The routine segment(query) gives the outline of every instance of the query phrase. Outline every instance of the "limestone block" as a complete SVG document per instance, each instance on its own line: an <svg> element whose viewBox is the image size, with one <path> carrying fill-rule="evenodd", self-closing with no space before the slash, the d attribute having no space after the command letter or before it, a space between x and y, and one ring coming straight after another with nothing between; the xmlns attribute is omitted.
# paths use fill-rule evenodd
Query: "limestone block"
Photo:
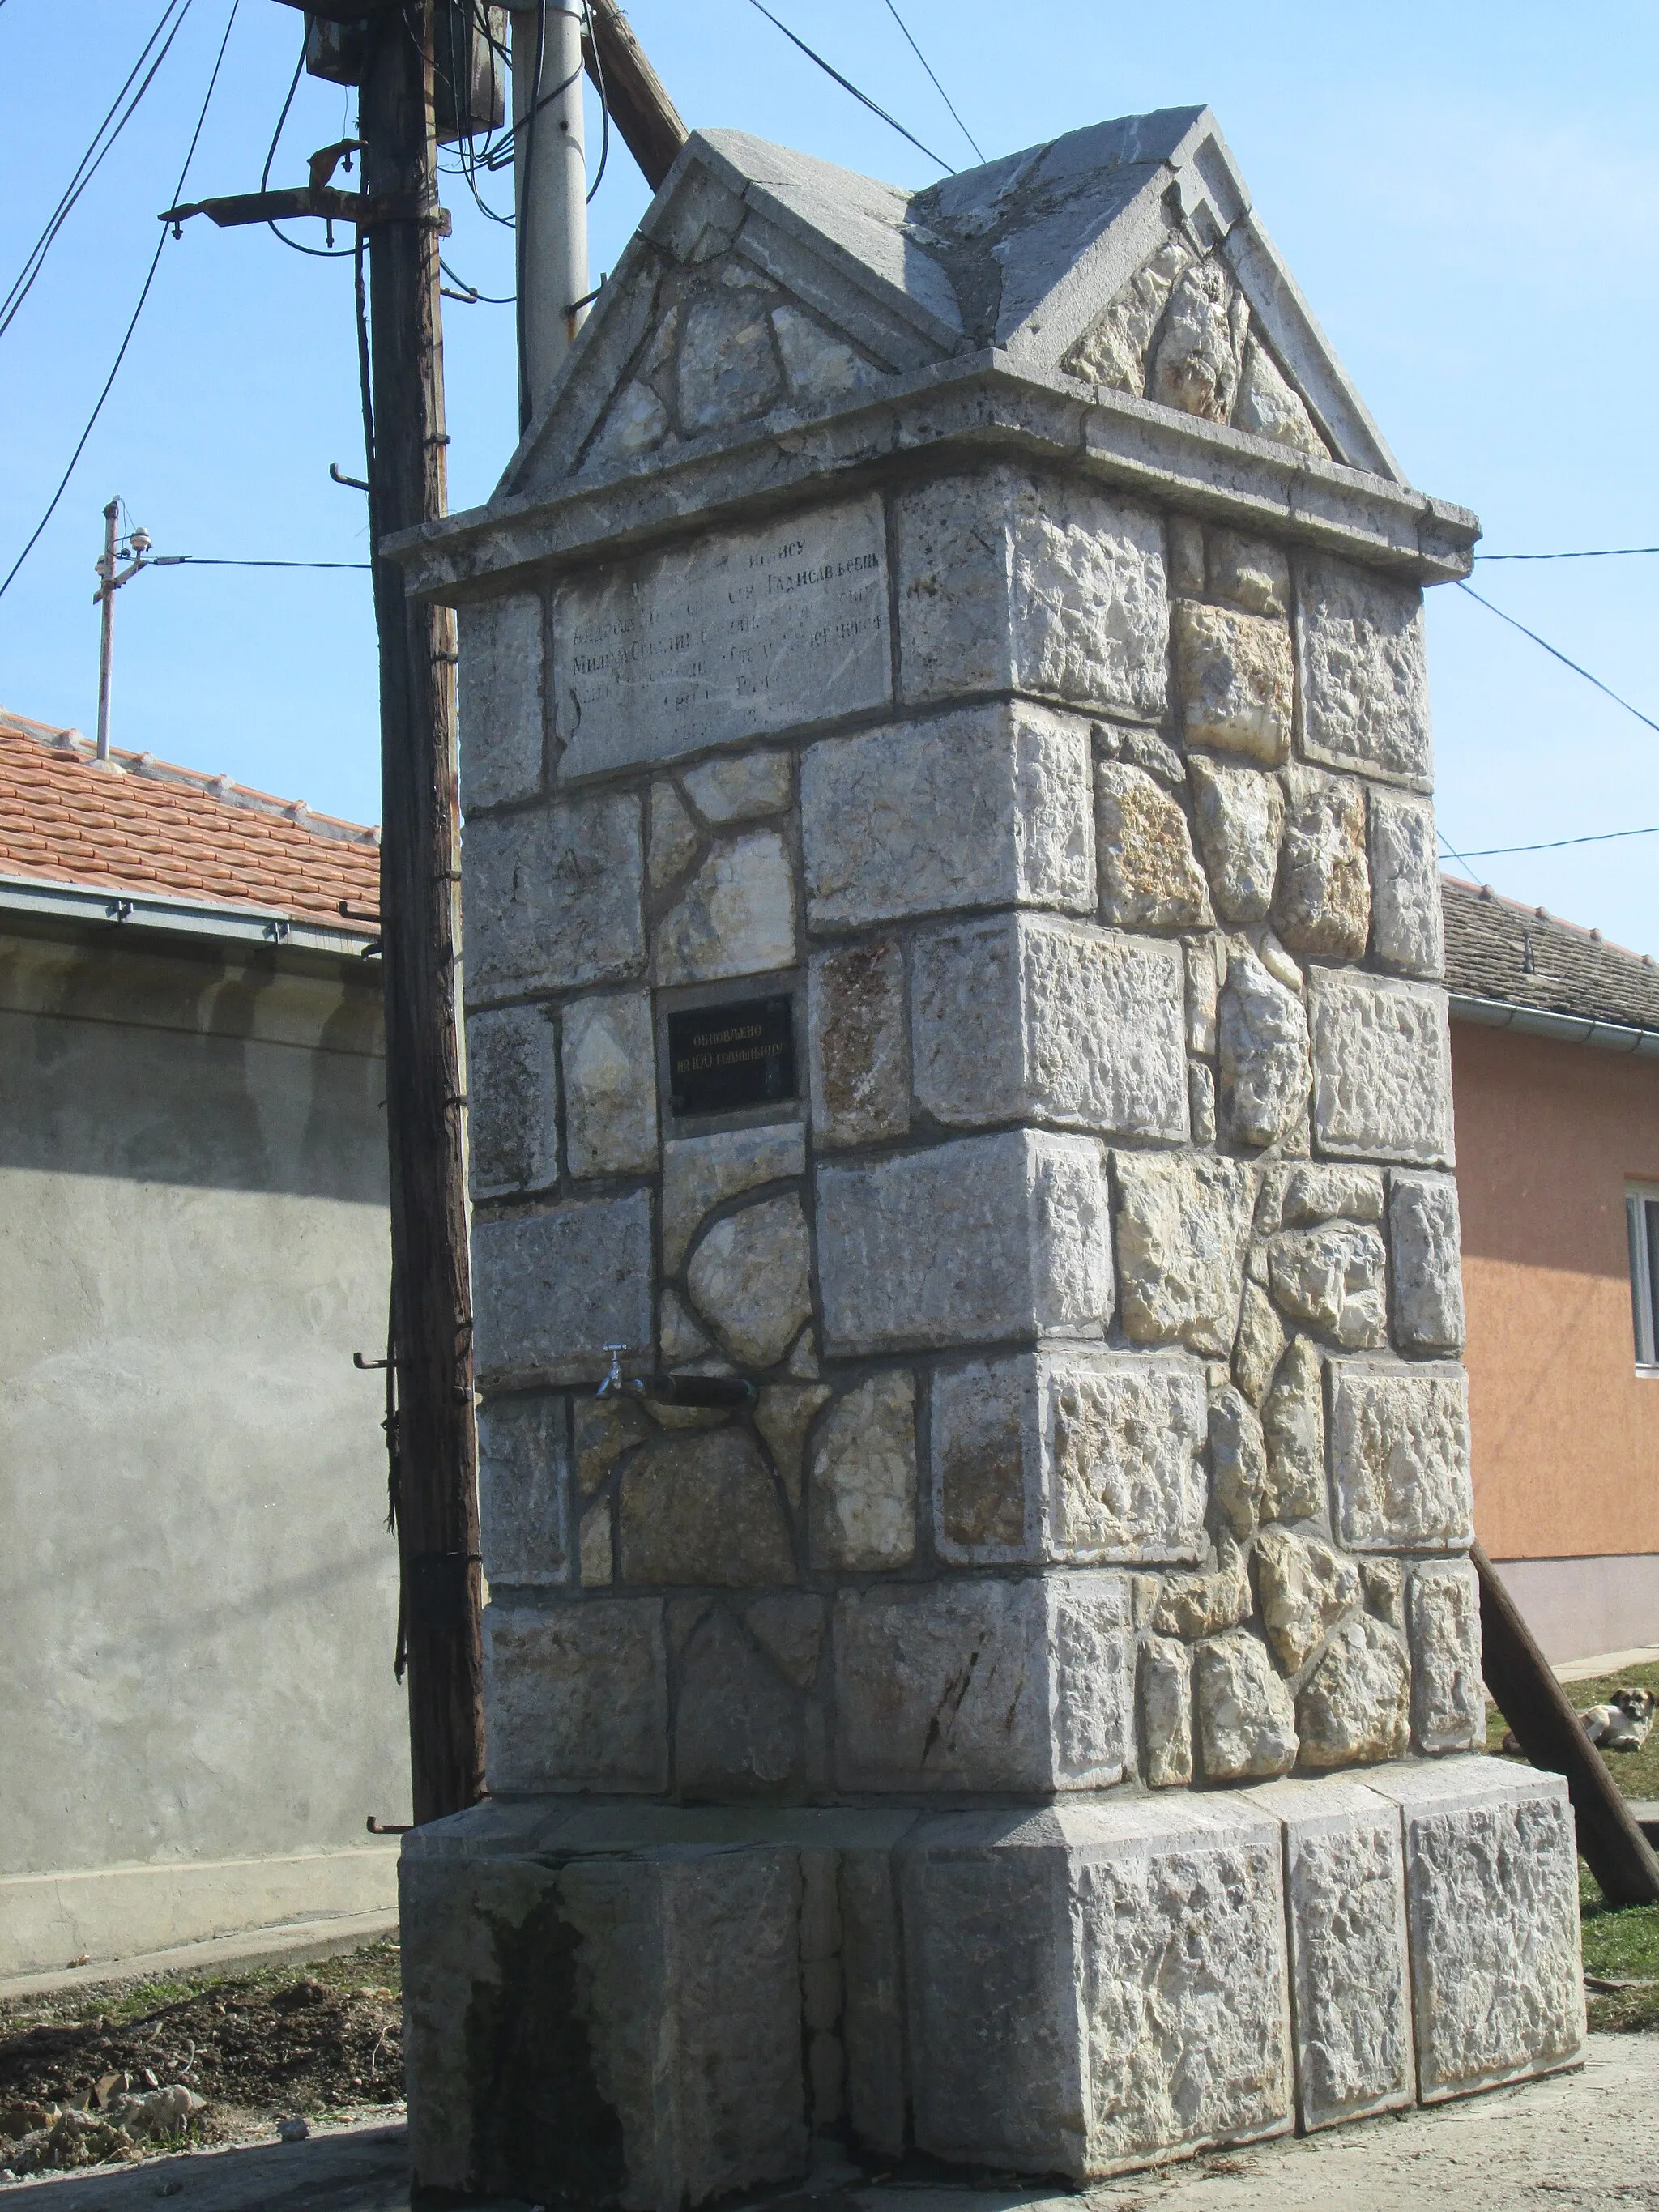
<svg viewBox="0 0 1659 2212"><path fill-rule="evenodd" d="M1207 258L1187 269L1175 285L1153 356L1148 396L1160 403L1220 424L1228 421L1234 409L1248 325L1248 308L1223 262Z"/></svg>
<svg viewBox="0 0 1659 2212"><path fill-rule="evenodd" d="M781 396L781 376L768 318L753 296L746 292L710 292L693 301L685 314L678 356L678 413L685 434L695 434L763 413Z"/></svg>
<svg viewBox="0 0 1659 2212"><path fill-rule="evenodd" d="M1299 2118L1304 2131L1411 2105L1415 2101L1415 2062L1412 2027L1402 1838L1397 1808L1353 1782L1297 1780L1267 1784L1249 1794L1253 1807L1276 1815L1283 1822L1286 1898Z"/></svg>
<svg viewBox="0 0 1659 2212"><path fill-rule="evenodd" d="M1425 792L1432 787L1432 767L1421 595L1419 586L1355 568L1325 555L1302 554L1297 565L1299 717L1301 751L1310 761L1354 770Z"/></svg>
<svg viewBox="0 0 1659 2212"><path fill-rule="evenodd" d="M605 1486L623 1455L655 1433L652 1424L638 1404L613 1397L599 1400L586 1392L574 1396L572 1408L578 1492L583 1500L590 1498Z"/></svg>
<svg viewBox="0 0 1659 2212"><path fill-rule="evenodd" d="M1291 602L1290 570L1287 555L1269 541L1243 536L1230 530L1216 529L1208 533L1207 574L1212 595L1246 612L1281 620L1288 617Z"/></svg>
<svg viewBox="0 0 1659 2212"><path fill-rule="evenodd" d="M775 830L761 830L724 842L713 849L659 927L655 959L657 981L665 986L787 969L796 958L796 913L793 871L783 840Z"/></svg>
<svg viewBox="0 0 1659 2212"><path fill-rule="evenodd" d="M1212 920L1205 880L1194 854L1187 818L1177 802L1144 769L1109 758L1097 763L1095 773L1101 920L1119 927L1206 927Z"/></svg>
<svg viewBox="0 0 1659 2212"><path fill-rule="evenodd" d="M908 1565L915 1553L916 1467L915 1380L908 1371L888 1371L871 1377L841 1398L819 1427L813 1447L810 1480L810 1559L817 1570L883 1570Z"/></svg>
<svg viewBox="0 0 1659 2212"><path fill-rule="evenodd" d="M956 1142L862 1165L824 1165L817 1170L817 1229L826 1348L837 1354L1028 1338L1044 1332L1096 1332L1109 1318L1112 1304L1107 1188L1102 1150L1093 1139L1015 1131Z"/></svg>
<svg viewBox="0 0 1659 2212"><path fill-rule="evenodd" d="M1266 1778L1287 1772L1297 1759L1296 1711L1290 1691L1275 1671L1265 1643L1241 1628L1196 1644L1194 1657L1198 1735L1205 1777L1214 1782Z"/></svg>
<svg viewBox="0 0 1659 2212"><path fill-rule="evenodd" d="M1328 1153L1449 1167L1454 1162L1449 1032L1445 994L1434 987L1346 970L1316 969L1309 981L1315 1070L1315 1130L1320 1147Z"/></svg>
<svg viewBox="0 0 1659 2212"><path fill-rule="evenodd" d="M584 454L580 472L583 474L617 464L633 462L662 445L672 427L667 409L648 384L631 379L612 401L601 427Z"/></svg>
<svg viewBox="0 0 1659 2212"><path fill-rule="evenodd" d="M1268 1473L1261 1515L1264 1521L1291 1521L1322 1516L1326 1510L1325 1435L1321 1357L1311 1340L1297 1336L1281 1359L1262 1407L1262 1422L1268 1461Z"/></svg>
<svg viewBox="0 0 1659 2212"><path fill-rule="evenodd" d="M1224 921L1240 924L1262 920L1267 913L1274 890L1284 814L1284 794L1277 779L1259 770L1230 766L1194 753L1189 760L1195 826L1217 912Z"/></svg>
<svg viewBox="0 0 1659 2212"><path fill-rule="evenodd" d="M499 992L562 990L633 977L643 969L645 947L641 908L642 863L639 803L630 793L599 792L532 812L480 819L468 826L464 854L464 893L468 920L466 982L470 1001Z"/></svg>
<svg viewBox="0 0 1659 2212"><path fill-rule="evenodd" d="M1217 1048L1217 1014L1218 994L1225 974L1226 950L1224 941L1212 934L1184 942L1183 957L1186 974L1188 1019L1187 1041L1189 1053L1212 1055Z"/></svg>
<svg viewBox="0 0 1659 2212"><path fill-rule="evenodd" d="M1146 1783L1152 1788L1182 1787L1191 1782L1194 1768L1192 1721L1191 1655L1188 1645L1174 1638L1154 1637L1145 1640L1139 1654L1140 1723Z"/></svg>
<svg viewBox="0 0 1659 2212"><path fill-rule="evenodd" d="M1028 1399L1040 1386L1038 1361L1031 1358L981 1360L934 1370L931 1387L931 1443L936 1543L941 1557L951 1561L1012 1560L1030 1556L1037 1547L1042 1500L1041 1462L1032 1468L1034 1431Z"/></svg>
<svg viewBox="0 0 1659 2212"><path fill-rule="evenodd" d="M613 1520L611 1499L602 1497L584 1512L579 1529L577 1570L577 1580L583 1589L609 1589L615 1581Z"/></svg>
<svg viewBox="0 0 1659 2212"><path fill-rule="evenodd" d="M1404 1598L1404 1570L1400 1561L1385 1556L1370 1556L1359 1562L1368 1608L1388 1625L1403 1630L1405 1626Z"/></svg>
<svg viewBox="0 0 1659 2212"><path fill-rule="evenodd" d="M717 828L727 823L777 813L788 805L792 790L792 757L786 751L762 750L743 754L719 756L687 771L683 779L684 790L704 820Z"/></svg>
<svg viewBox="0 0 1659 2212"><path fill-rule="evenodd" d="M1569 2065L1582 2054L1585 2033L1574 1827L1564 1780L1480 1757L1385 1770L1367 1779L1402 1808L1420 2099L1431 2102Z"/></svg>
<svg viewBox="0 0 1659 2212"><path fill-rule="evenodd" d="M807 1023L813 1126L817 1144L831 1149L902 1137L908 1127L910 1089L907 997L902 950L896 941L880 938L813 956L808 969Z"/></svg>
<svg viewBox="0 0 1659 2212"><path fill-rule="evenodd" d="M683 873L696 854L700 840L697 827L674 785L665 778L652 784L649 797L649 823L647 848L647 872L652 891L663 894Z"/></svg>
<svg viewBox="0 0 1659 2212"><path fill-rule="evenodd" d="M1330 1362L1329 1451L1340 1540L1354 1550L1449 1549L1465 1547L1471 1539L1472 1502L1466 1378L1462 1368L1444 1364L1389 1367L1343 1360Z"/></svg>
<svg viewBox="0 0 1659 2212"><path fill-rule="evenodd" d="M923 724L901 724L860 736L825 740L805 753L801 774L802 838L809 926L816 930L856 927L930 912L1003 905L1038 905L1080 915L1093 912L1096 887L1089 742L1085 726L1073 720L1017 702L963 710Z"/></svg>
<svg viewBox="0 0 1659 2212"><path fill-rule="evenodd" d="M906 702L979 691L1011 690L1066 704L1159 719L1164 708L1167 629L1163 527L1156 514L1068 478L1037 481L1009 468L945 478L897 493L892 501L896 534L901 678Z"/></svg>
<svg viewBox="0 0 1659 2212"><path fill-rule="evenodd" d="M538 594L520 593L466 605L458 610L459 763L462 805L468 819L478 809L534 798L541 790L544 770L544 607Z"/></svg>
<svg viewBox="0 0 1659 2212"><path fill-rule="evenodd" d="M543 1381L580 1381L601 1377L611 1362L606 1346L617 1342L643 1351L651 1344L652 1209L648 1194L641 1191L617 1197L566 1201L544 1212L474 1222L472 1241L477 1363L481 1381L501 1387Z"/></svg>
<svg viewBox="0 0 1659 2212"><path fill-rule="evenodd" d="M1216 1635L1249 1619L1253 1606L1244 1554L1237 1544L1224 1536L1218 1546L1218 1566L1200 1572L1169 1574L1156 1584L1149 1625L1155 1633L1189 1639Z"/></svg>
<svg viewBox="0 0 1659 2212"><path fill-rule="evenodd" d="M1374 1348L1387 1343L1385 1248L1379 1231L1371 1226L1338 1220L1311 1229L1283 1231L1273 1239L1269 1251L1269 1278L1273 1297L1286 1316L1322 1333L1346 1349Z"/></svg>
<svg viewBox="0 0 1659 2212"><path fill-rule="evenodd" d="M1243 755L1272 768L1289 757L1293 688L1290 633L1283 623L1181 599L1171 609L1171 631L1181 725L1187 744Z"/></svg>
<svg viewBox="0 0 1659 2212"><path fill-rule="evenodd" d="M1409 1747L1409 1662L1405 1642L1396 1631L1367 1613L1353 1613L1337 1629L1297 1695L1296 1711L1303 1765L1316 1770L1398 1759Z"/></svg>
<svg viewBox="0 0 1659 2212"><path fill-rule="evenodd" d="M1184 1139L1188 1128L1181 948L1024 915L961 925L917 939L913 951L912 1027L916 1099L922 1109L949 1127L1027 1119L1115 1134Z"/></svg>
<svg viewBox="0 0 1659 2212"><path fill-rule="evenodd" d="M799 1791L806 1780L804 1716L799 1697L746 1639L729 1613L714 1606L693 1631L679 1662L673 1727L674 1763L678 1795L684 1801L726 1804Z"/></svg>
<svg viewBox="0 0 1659 2212"><path fill-rule="evenodd" d="M1179 793L1185 789L1188 774L1182 755L1175 745L1152 730L1136 724L1097 720L1091 724L1094 751L1097 762L1109 762L1140 771L1171 792Z"/></svg>
<svg viewBox="0 0 1659 2212"><path fill-rule="evenodd" d="M1242 1392L1230 1386L1220 1390L1209 1404L1208 1432L1214 1498L1234 1535L1243 1542L1255 1533L1267 1479L1267 1454L1260 1419Z"/></svg>
<svg viewBox="0 0 1659 2212"><path fill-rule="evenodd" d="M1218 1036L1222 1121L1237 1141L1261 1146L1274 1142L1300 1115L1308 1098L1311 1073L1307 1016L1300 996L1275 977L1247 945L1230 954L1226 982L1218 1003Z"/></svg>
<svg viewBox="0 0 1659 2212"><path fill-rule="evenodd" d="M1360 1601L1361 1586L1358 1569L1316 1538L1298 1536L1280 1525L1264 1528L1255 1553L1263 1629L1285 1674L1298 1674L1317 1649L1330 1628Z"/></svg>
<svg viewBox="0 0 1659 2212"><path fill-rule="evenodd" d="M562 1047L567 1122L566 1142L570 1174L576 1177L655 1170L658 1152L657 1086L650 994L641 993L578 1000L567 1006L562 1015Z"/></svg>
<svg viewBox="0 0 1659 2212"><path fill-rule="evenodd" d="M1413 1664L1413 1727L1418 1749L1431 1754L1481 1748L1485 1741L1486 1703L1482 1670L1479 1583L1474 1565L1461 1561L1415 1567L1407 1586L1407 1613Z"/></svg>
<svg viewBox="0 0 1659 2212"><path fill-rule="evenodd" d="M798 1195L792 1193L757 1203L717 1220L699 1242L688 1269L687 1284L698 1312L715 1328L725 1347L740 1365L763 1369L778 1362L811 1314L811 1237Z"/></svg>
<svg viewBox="0 0 1659 2212"><path fill-rule="evenodd" d="M799 1509L802 1493L804 1449L806 1433L815 1416L829 1401L830 1390L820 1382L770 1383L761 1389L754 1413L755 1425L769 1449L793 1508Z"/></svg>
<svg viewBox="0 0 1659 2212"><path fill-rule="evenodd" d="M467 1022L466 1040L470 1107L467 1128L471 1191L475 1199L544 1188L556 1181L557 1079L555 1030L544 1008L516 1006L473 1014Z"/></svg>
<svg viewBox="0 0 1659 2212"><path fill-rule="evenodd" d="M822 404L872 388L880 381L880 373L846 343L830 335L791 305L774 308L770 318L792 399L798 407Z"/></svg>
<svg viewBox="0 0 1659 2212"><path fill-rule="evenodd" d="M1328 449L1315 426L1303 400L1286 380L1266 349L1253 334L1246 341L1238 392L1231 419L1232 426L1321 458L1328 457Z"/></svg>
<svg viewBox="0 0 1659 2212"><path fill-rule="evenodd" d="M1217 1140L1218 1128L1215 1076L1207 1062L1192 1060L1188 1067L1188 1110L1193 1143L1200 1146L1212 1146Z"/></svg>
<svg viewBox="0 0 1659 2212"><path fill-rule="evenodd" d="M1139 398L1146 391L1148 349L1174 284L1194 258L1191 247L1179 235L1171 235L1115 295L1107 307L1073 347L1063 365L1067 373L1086 382L1130 392Z"/></svg>
<svg viewBox="0 0 1659 2212"><path fill-rule="evenodd" d="M797 1580L793 1548L773 1478L751 1437L740 1427L670 1435L629 1462L617 1487L621 1579L627 1583L734 1588L787 1585Z"/></svg>
<svg viewBox="0 0 1659 2212"><path fill-rule="evenodd" d="M1232 1354L1232 1372L1238 1387L1253 1407L1262 1407L1286 1342L1283 1323L1265 1291L1254 1281L1246 1281L1243 1296L1239 1328Z"/></svg>
<svg viewBox="0 0 1659 2212"><path fill-rule="evenodd" d="M797 1688L809 1690L815 1680L826 1626L824 1600L808 1593L781 1593L760 1598L748 1607L744 1616L746 1627L771 1660Z"/></svg>
<svg viewBox="0 0 1659 2212"><path fill-rule="evenodd" d="M1281 1205L1281 1221L1287 1227L1314 1225L1340 1217L1357 1222L1380 1223L1383 1213L1382 1179L1378 1171L1361 1166L1308 1163L1297 1166L1285 1180Z"/></svg>
<svg viewBox="0 0 1659 2212"><path fill-rule="evenodd" d="M661 1604L655 1599L622 1600L605 1597L541 1607L490 1604L484 1609L484 1696L489 1788L497 1794L539 1791L661 1792L668 1782L667 1686Z"/></svg>
<svg viewBox="0 0 1659 2212"><path fill-rule="evenodd" d="M483 1575L491 1584L526 1586L561 1584L569 1577L568 1496L570 1469L566 1401L562 1397L498 1397L480 1411L477 1425L480 1545Z"/></svg>
<svg viewBox="0 0 1659 2212"><path fill-rule="evenodd" d="M1431 979L1440 978L1444 968L1443 922L1433 803L1374 787L1370 797L1370 842L1372 888L1373 949L1379 963L1391 970Z"/></svg>
<svg viewBox="0 0 1659 2212"><path fill-rule="evenodd" d="M1393 1255L1393 1315L1396 1341L1403 1348L1455 1352L1464 1341L1464 1310L1461 1268L1461 1236L1456 1183L1450 1178L1395 1171L1389 1185L1389 1227Z"/></svg>
<svg viewBox="0 0 1659 2212"><path fill-rule="evenodd" d="M1206 589L1205 532L1200 523L1194 517L1176 514L1167 518L1168 583L1173 595L1201 599Z"/></svg>
<svg viewBox="0 0 1659 2212"><path fill-rule="evenodd" d="M1237 1331L1255 1188L1255 1174L1243 1164L1209 1155L1175 1156L1118 1152L1113 1156L1117 1189L1116 1231L1124 1327L1133 1342L1153 1344L1179 1341L1195 1352L1224 1358L1230 1354Z"/></svg>
<svg viewBox="0 0 1659 2212"><path fill-rule="evenodd" d="M716 1356L714 1340L692 1317L678 1294L672 1289L664 1289L659 1297L658 1342L661 1363L668 1367Z"/></svg>
<svg viewBox="0 0 1659 2212"><path fill-rule="evenodd" d="M1370 889L1365 849L1364 787L1356 781L1304 769L1287 772L1288 796L1273 921L1282 940L1294 953L1336 960L1357 960L1364 956L1370 933Z"/></svg>
<svg viewBox="0 0 1659 2212"><path fill-rule="evenodd" d="M855 1790L1037 1790L1106 1788L1122 1778L1133 1747L1133 1650L1127 1584L1120 1575L1097 1572L1009 1583L984 1579L842 1590L836 1597L831 1632L836 1703L836 1771L839 1788Z"/></svg>
<svg viewBox="0 0 1659 2212"><path fill-rule="evenodd" d="M665 1266L672 1273L678 1270L700 1220L708 1211L748 1190L805 1173L805 1133L800 1124L793 1122L667 1142L664 1148L663 1237Z"/></svg>

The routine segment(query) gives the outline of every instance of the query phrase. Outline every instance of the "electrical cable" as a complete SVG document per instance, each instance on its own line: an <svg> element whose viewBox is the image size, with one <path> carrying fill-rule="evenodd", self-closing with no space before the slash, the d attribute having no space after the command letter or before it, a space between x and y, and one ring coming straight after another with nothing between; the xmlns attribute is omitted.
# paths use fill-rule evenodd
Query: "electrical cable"
<svg viewBox="0 0 1659 2212"><path fill-rule="evenodd" d="M951 166L922 143L891 115L834 68L769 9L761 0L749 2L809 58L852 96L950 175Z"/></svg>
<svg viewBox="0 0 1659 2212"><path fill-rule="evenodd" d="M1437 823L1437 836L1448 854L1468 869L1469 866L1468 859L1453 845ZM1470 869L1471 876L1477 872Z"/></svg>
<svg viewBox="0 0 1659 2212"><path fill-rule="evenodd" d="M1478 848L1467 854L1455 854L1462 860L1556 850L1566 848L1659 834L1659 823L1644 828L1629 829L1496 848Z"/></svg>
<svg viewBox="0 0 1659 2212"><path fill-rule="evenodd" d="M486 295L471 285L455 271L441 255L440 268L459 289L456 291L446 291L446 296L462 300L465 303L503 304L515 304L516 295Z"/></svg>
<svg viewBox="0 0 1659 2212"><path fill-rule="evenodd" d="M306 64L303 35L301 52L269 146L261 173L259 191L266 191L276 150ZM288 236L273 220L265 225L274 236L290 249L313 258L350 258L353 249L313 248Z"/></svg>
<svg viewBox="0 0 1659 2212"><path fill-rule="evenodd" d="M1659 546L1634 547L1539 553L1474 553L1472 556L1476 562L1534 562L1616 557L1659 554Z"/></svg>
<svg viewBox="0 0 1659 2212"><path fill-rule="evenodd" d="M118 374L150 292L170 233L165 224L137 302L111 369L64 471L42 517L0 585L0 597L3 597L49 524L87 445ZM203 131L241 0L232 0L225 28L198 118L169 204L179 204Z"/></svg>
<svg viewBox="0 0 1659 2212"><path fill-rule="evenodd" d="M602 118L602 142L600 159L592 185L586 194L586 204L591 205L599 189L606 171L611 143L609 105L599 43L593 27L591 6L584 0L584 27L587 33L595 66L596 83Z"/></svg>
<svg viewBox="0 0 1659 2212"><path fill-rule="evenodd" d="M173 565L201 565L243 568L321 570L372 570L373 562L300 561L273 559L240 559L190 556L157 556L146 562L146 566Z"/></svg>
<svg viewBox="0 0 1659 2212"><path fill-rule="evenodd" d="M1516 629L1652 730L1659 732L1659 723L1612 690L1611 688L1522 623L1477 593L1468 584L1459 580L1456 587L1494 616Z"/></svg>
<svg viewBox="0 0 1659 2212"><path fill-rule="evenodd" d="M981 164L985 163L987 157L964 122L897 9L893 0L884 0L888 9L961 131Z"/></svg>

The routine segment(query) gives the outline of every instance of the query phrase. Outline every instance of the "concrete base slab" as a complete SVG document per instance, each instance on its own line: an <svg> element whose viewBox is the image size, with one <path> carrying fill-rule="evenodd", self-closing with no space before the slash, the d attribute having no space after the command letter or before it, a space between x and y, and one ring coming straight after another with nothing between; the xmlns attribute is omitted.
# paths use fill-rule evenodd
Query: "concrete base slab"
<svg viewBox="0 0 1659 2212"><path fill-rule="evenodd" d="M137 1980L240 1972L283 1962L299 1963L340 1955L397 1935L399 1922L395 1909L367 1913L332 1916L243 1932L206 1942L174 1946L46 1974L21 1975L0 1979L0 2002Z"/></svg>

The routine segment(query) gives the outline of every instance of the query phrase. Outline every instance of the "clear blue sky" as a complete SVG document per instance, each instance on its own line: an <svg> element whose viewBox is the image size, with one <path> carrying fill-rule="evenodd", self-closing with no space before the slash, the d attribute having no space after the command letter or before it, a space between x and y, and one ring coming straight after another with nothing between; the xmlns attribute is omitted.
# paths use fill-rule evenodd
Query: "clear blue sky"
<svg viewBox="0 0 1659 2212"><path fill-rule="evenodd" d="M1480 512L1492 552L1658 544L1652 366L1659 353L1653 218L1659 192L1654 112L1659 21L1650 5L1613 0L1589 13L1540 4L1237 5L1126 9L1099 0L898 0L908 21L988 156L1124 112L1206 100L1216 110L1261 210L1413 482ZM90 601L104 501L118 490L164 551L340 559L362 557L362 501L328 482L331 459L354 473L362 457L348 264L304 260L258 229L220 234L198 222L168 247L128 361L57 517L0 608L0 700L21 713L93 726L97 625ZM179 569L143 576L121 595L116 740L367 820L378 815L373 637L365 578ZM0 345L0 574L37 520L105 374L137 293L224 26L229 0L197 0L147 103L68 223L35 289ZM1442 827L1465 850L1659 823L1659 737L1450 588L1431 594L1431 660ZM908 185L939 171L820 76L744 0L634 0L633 21L689 122L740 126ZM9 283L161 6L161 0L0 0L0 270ZM1659 721L1652 559L1485 567L1476 586ZM190 179L196 193L253 188L300 40L299 15L273 0L241 0L220 87ZM1657 838L1476 862L1499 889L1658 952ZM775 10L952 163L974 159L880 0L773 0ZM515 422L510 308L446 308L453 503L484 498L512 446ZM303 79L272 181L301 181L307 151L344 134L349 95ZM456 178L452 264L484 291L512 289L510 236L477 217ZM617 147L593 211L593 270L611 265L647 197L626 154Z"/></svg>

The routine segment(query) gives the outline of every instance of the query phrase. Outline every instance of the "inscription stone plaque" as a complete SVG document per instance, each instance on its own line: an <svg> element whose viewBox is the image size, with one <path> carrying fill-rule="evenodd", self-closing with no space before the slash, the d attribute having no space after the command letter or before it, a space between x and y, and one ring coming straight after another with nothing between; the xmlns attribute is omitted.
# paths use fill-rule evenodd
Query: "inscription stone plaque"
<svg viewBox="0 0 1659 2212"><path fill-rule="evenodd" d="M753 1106L791 1100L798 1097L792 1000L787 994L671 1012L668 1018L668 1054L672 1111L681 1117L738 1111Z"/></svg>
<svg viewBox="0 0 1659 2212"><path fill-rule="evenodd" d="M890 695L887 574L881 503L874 495L663 551L561 586L554 600L556 733L566 746L559 774L565 779L678 757L703 748L888 703Z"/></svg>

